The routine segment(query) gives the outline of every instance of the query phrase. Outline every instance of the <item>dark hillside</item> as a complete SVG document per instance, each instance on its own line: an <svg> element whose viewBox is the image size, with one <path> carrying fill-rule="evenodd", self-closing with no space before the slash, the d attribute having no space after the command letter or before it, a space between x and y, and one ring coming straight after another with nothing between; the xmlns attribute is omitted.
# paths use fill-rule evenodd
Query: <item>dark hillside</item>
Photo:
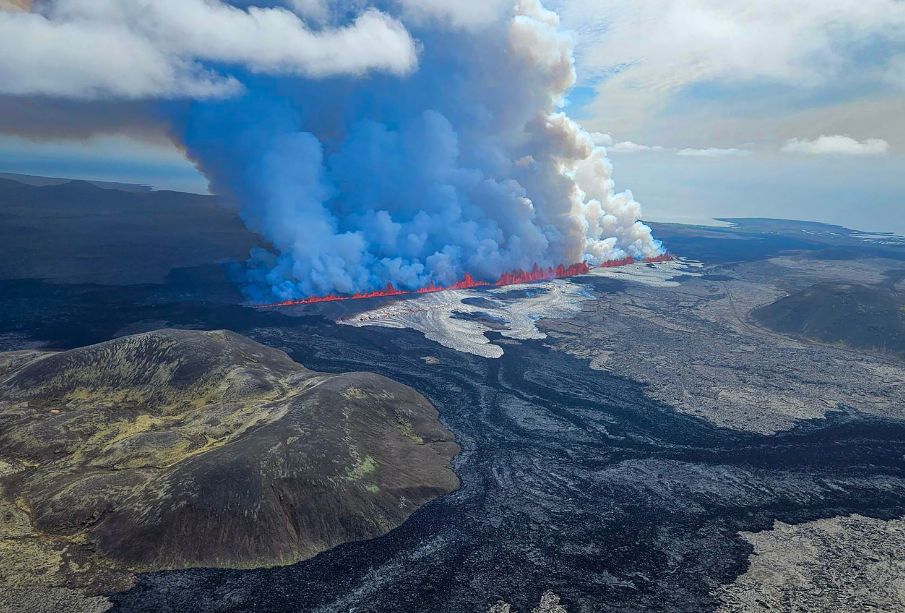
<svg viewBox="0 0 905 613"><path fill-rule="evenodd" d="M0 178L0 279L42 279L65 283L133 284L162 282L171 270L230 260L242 260L248 257L249 250L260 243L260 238L248 232L236 213L218 203L213 197L173 192L133 192L101 188L86 182L74 181L57 185L35 186Z"/></svg>
<svg viewBox="0 0 905 613"><path fill-rule="evenodd" d="M905 355L905 316L902 299L889 290L848 283L820 283L790 295L762 308L754 310L752 315L758 322L775 331L825 343L840 344L853 348Z"/></svg>

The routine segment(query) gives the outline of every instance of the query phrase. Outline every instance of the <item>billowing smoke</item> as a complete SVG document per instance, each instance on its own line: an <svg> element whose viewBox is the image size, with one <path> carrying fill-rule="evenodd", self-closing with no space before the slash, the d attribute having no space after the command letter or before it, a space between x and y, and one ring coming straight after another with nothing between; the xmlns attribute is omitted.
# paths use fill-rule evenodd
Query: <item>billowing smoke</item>
<svg viewBox="0 0 905 613"><path fill-rule="evenodd" d="M212 190L234 205L250 227L267 238L273 249L252 254L249 291L255 299L270 301L380 289L389 283L400 289L453 284L467 273L489 282L513 270L656 256L661 252L630 193L616 193L605 151L562 110L575 78L570 38L558 30L558 17L532 0L40 0L27 11L0 11L0 100L65 98L68 106L87 109L107 108L127 118L152 109L144 125L170 125L172 134L211 181Z"/></svg>
<svg viewBox="0 0 905 613"><path fill-rule="evenodd" d="M210 179L214 190L232 197L248 224L271 241L276 253L257 253L252 264L252 293L263 300L374 290L390 284L403 288L451 284L467 273L490 281L513 269L656 256L662 248L639 218L642 211L629 192L615 194L609 162L587 133L558 108L575 79L570 39L558 31L558 18L534 0L520 0L513 10L508 7L476 25L414 13L407 24L420 45L419 65L406 75L372 73L364 77L303 80L246 75L246 96L194 103L189 111L176 114L177 136Z"/></svg>

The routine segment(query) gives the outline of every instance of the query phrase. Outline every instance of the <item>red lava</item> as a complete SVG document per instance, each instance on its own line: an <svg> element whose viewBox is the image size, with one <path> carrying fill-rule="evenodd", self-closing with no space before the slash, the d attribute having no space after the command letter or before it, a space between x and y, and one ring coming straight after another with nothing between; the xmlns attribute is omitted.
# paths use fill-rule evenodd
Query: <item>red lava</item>
<svg viewBox="0 0 905 613"><path fill-rule="evenodd" d="M544 269L536 265L529 271L519 270L504 274L494 283L476 280L468 273L461 280L449 286L440 286L433 284L411 291L397 289L390 283L383 289L370 292L347 295L328 295L288 301L265 305L269 307L283 307L305 305L352 300L422 294L482 287L497 287L538 282L587 274L593 268L613 268L626 266L637 263L660 263L675 260L671 254L664 254L659 256L637 260L630 257L618 260L609 261L593 267L585 263L580 263L567 266L561 265Z"/></svg>

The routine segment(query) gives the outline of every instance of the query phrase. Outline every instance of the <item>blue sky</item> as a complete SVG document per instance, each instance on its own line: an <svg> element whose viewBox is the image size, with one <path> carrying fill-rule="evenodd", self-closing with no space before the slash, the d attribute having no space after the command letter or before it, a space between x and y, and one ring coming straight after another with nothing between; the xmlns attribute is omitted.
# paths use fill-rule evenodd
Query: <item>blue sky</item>
<svg viewBox="0 0 905 613"><path fill-rule="evenodd" d="M768 216L801 218L838 223L865 230L893 230L905 234L905 3L898 0L647 0L550 0L547 4L560 13L564 28L574 33L579 82L566 109L608 146L618 189L630 189L645 208L645 218L656 220L700 220L715 216ZM0 171L140 182L171 189L204 190L207 183L177 148L162 141L108 134L78 141L55 139L43 133L39 139L0 135ZM465 20L467 12L448 17Z"/></svg>
<svg viewBox="0 0 905 613"><path fill-rule="evenodd" d="M207 181L177 148L163 142L157 143L121 136L108 136L79 140L52 140L37 141L21 137L0 135L0 171L4 172L79 179L111 181L152 185L156 188L207 194Z"/></svg>
<svg viewBox="0 0 905 613"><path fill-rule="evenodd" d="M656 220L697 220L715 216L769 216L820 220L863 229L905 231L905 3L894 0L761 0L756 3L728 0L558 0L553 3L576 38L579 87L569 110L608 144L618 188L629 188L644 206L646 218Z"/></svg>

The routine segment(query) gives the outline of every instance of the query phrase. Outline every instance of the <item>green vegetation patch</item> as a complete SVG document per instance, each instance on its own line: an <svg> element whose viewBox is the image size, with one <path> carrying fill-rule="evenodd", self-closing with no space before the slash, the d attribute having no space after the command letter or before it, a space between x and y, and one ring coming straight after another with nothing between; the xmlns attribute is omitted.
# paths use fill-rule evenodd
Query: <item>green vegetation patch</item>
<svg viewBox="0 0 905 613"><path fill-rule="evenodd" d="M404 437L419 445L424 443L422 438L415 433L412 424L406 419L401 416L397 418L397 422L399 430Z"/></svg>
<svg viewBox="0 0 905 613"><path fill-rule="evenodd" d="M367 455L357 461L354 467L348 470L347 475L347 479L352 480L359 480L373 473L376 469L377 464L373 457L369 455Z"/></svg>

